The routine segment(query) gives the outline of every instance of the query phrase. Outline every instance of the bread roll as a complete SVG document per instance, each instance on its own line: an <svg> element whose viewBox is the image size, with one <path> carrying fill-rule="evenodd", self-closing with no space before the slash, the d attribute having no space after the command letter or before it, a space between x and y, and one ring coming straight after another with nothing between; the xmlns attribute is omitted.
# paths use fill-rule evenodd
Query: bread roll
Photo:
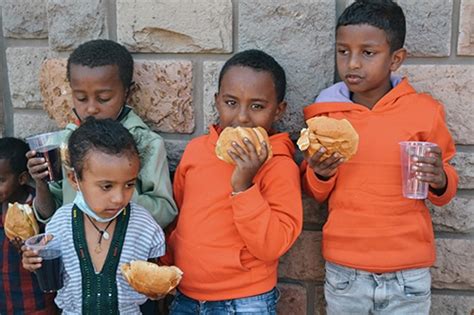
<svg viewBox="0 0 474 315"><path fill-rule="evenodd" d="M39 233L39 227L35 217L32 208L27 204L20 204L16 202L13 204L9 203L5 219L4 226L5 233L7 237L11 240L18 237L24 241L31 237Z"/></svg>
<svg viewBox="0 0 474 315"><path fill-rule="evenodd" d="M322 159L326 159L336 152L342 155L346 161L356 154L358 148L359 136L349 121L345 119L338 120L324 116L317 116L306 121L308 128L302 128L297 144L301 151L307 151L308 155L311 156L323 146L328 150L322 155Z"/></svg>
<svg viewBox="0 0 474 315"><path fill-rule="evenodd" d="M227 152L228 150L235 151L232 146L232 142L237 142L244 150L246 147L243 141L245 137L249 139L251 143L255 146L258 155L262 152L262 141L266 141L267 145L268 152L267 161L272 157L272 152L270 143L268 135L265 129L261 127L250 128L248 127L226 127L221 133L217 142L216 145L215 151L218 158L226 162L231 164L235 164L234 160L231 157Z"/></svg>
<svg viewBox="0 0 474 315"><path fill-rule="evenodd" d="M153 263L144 261L132 261L132 262L121 265L121 271L124 277L131 286L133 288L138 292L155 299L168 293L178 285L182 277L183 273L178 267L172 266L159 266Z"/></svg>

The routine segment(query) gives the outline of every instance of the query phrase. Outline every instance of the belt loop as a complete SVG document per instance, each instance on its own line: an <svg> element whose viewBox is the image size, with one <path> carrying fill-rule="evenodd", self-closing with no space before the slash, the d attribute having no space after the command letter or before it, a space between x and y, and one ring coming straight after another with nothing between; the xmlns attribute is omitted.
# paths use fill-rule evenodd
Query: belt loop
<svg viewBox="0 0 474 315"><path fill-rule="evenodd" d="M396 277L398 282L401 287L405 286L404 285L403 271L397 271L396 273Z"/></svg>
<svg viewBox="0 0 474 315"><path fill-rule="evenodd" d="M357 269L353 268L349 268L351 269L351 275L350 279L353 281L355 281L357 277Z"/></svg>

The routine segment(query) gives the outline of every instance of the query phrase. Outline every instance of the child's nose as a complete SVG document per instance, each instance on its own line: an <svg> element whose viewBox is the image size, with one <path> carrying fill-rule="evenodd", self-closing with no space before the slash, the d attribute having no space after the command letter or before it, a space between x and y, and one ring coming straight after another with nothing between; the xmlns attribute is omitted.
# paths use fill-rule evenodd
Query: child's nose
<svg viewBox="0 0 474 315"><path fill-rule="evenodd" d="M118 192L114 193L111 199L112 202L116 205L122 205L125 198L124 193L123 191L116 191Z"/></svg>
<svg viewBox="0 0 474 315"><path fill-rule="evenodd" d="M249 117L247 109L244 108L239 111L238 118L239 123L242 124L247 123L249 121Z"/></svg>
<svg viewBox="0 0 474 315"><path fill-rule="evenodd" d="M87 106L87 112L88 116L92 116L97 114L99 112L99 108L95 102L93 101L91 101Z"/></svg>
<svg viewBox="0 0 474 315"><path fill-rule="evenodd" d="M350 69L355 69L360 68L360 60L359 56L356 55L358 54L353 54L350 56L349 65Z"/></svg>

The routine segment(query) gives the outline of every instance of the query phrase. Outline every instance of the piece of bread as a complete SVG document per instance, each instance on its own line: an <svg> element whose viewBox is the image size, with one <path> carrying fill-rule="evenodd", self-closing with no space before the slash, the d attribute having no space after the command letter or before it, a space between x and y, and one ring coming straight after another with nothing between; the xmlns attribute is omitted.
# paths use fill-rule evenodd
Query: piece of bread
<svg viewBox="0 0 474 315"><path fill-rule="evenodd" d="M251 143L255 146L258 155L262 150L262 141L265 141L267 144L268 152L267 161L272 157L272 152L270 143L268 135L265 129L261 127L249 128L251 127L226 127L221 133L216 144L215 152L218 158L226 162L231 164L235 164L234 160L231 157L227 152L228 150L235 151L232 146L232 142L237 142L244 150L246 147L243 141L245 137L249 139Z"/></svg>
<svg viewBox="0 0 474 315"><path fill-rule="evenodd" d="M301 130L299 139L297 140L297 144L301 151L307 151L308 155L311 156L323 146L328 150L322 155L322 159L326 159L336 152L342 155L346 161L356 154L358 148L359 138L358 134L348 120L344 119L340 120L323 116L317 116L306 121L308 128L304 128Z"/></svg>
<svg viewBox="0 0 474 315"><path fill-rule="evenodd" d="M138 292L155 299L167 294L178 285L182 277L183 273L177 266L159 266L156 264L149 262L137 260L139 261L132 261L121 265L121 271L124 277L131 286L133 288Z"/></svg>
<svg viewBox="0 0 474 315"><path fill-rule="evenodd" d="M13 204L9 203L5 219L4 226L5 233L7 237L11 240L18 237L24 241L31 237L39 233L39 227L35 217L32 208L27 204L20 204L16 202Z"/></svg>

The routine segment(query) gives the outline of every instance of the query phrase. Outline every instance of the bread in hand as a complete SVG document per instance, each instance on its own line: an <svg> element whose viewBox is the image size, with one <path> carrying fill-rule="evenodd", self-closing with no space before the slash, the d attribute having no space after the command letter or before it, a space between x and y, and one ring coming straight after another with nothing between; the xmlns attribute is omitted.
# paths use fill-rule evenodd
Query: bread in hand
<svg viewBox="0 0 474 315"><path fill-rule="evenodd" d="M21 204L16 202L13 204L9 203L8 206L7 212L5 217L4 228L6 236L11 240L15 239L17 237L24 241L31 237L39 233L39 227L35 217L32 208L27 204Z"/></svg>
<svg viewBox="0 0 474 315"><path fill-rule="evenodd" d="M257 154L261 154L262 150L262 141L265 141L267 144L267 148L268 152L267 159L268 161L272 156L272 152L271 147L269 141L268 135L265 129L261 127L249 128L251 127L226 127L221 133L216 144L215 152L218 158L228 163L235 164L234 160L231 157L227 152L228 150L235 151L232 146L232 142L235 142L244 149L246 149L246 146L243 141L244 138L248 138L255 147Z"/></svg>
<svg viewBox="0 0 474 315"><path fill-rule="evenodd" d="M322 159L326 159L336 152L342 155L346 161L356 154L358 148L359 138L358 134L349 121L345 119L336 119L323 116L317 116L306 121L308 128L304 128L301 130L299 139L297 140L297 144L301 151L307 151L308 155L311 156L323 146L326 148L326 152L322 155Z"/></svg>
<svg viewBox="0 0 474 315"><path fill-rule="evenodd" d="M177 286L182 278L183 273L177 266L160 266L154 263L139 260L133 261L121 265L121 271L124 277L130 285L133 288L138 292L155 299L167 294Z"/></svg>

